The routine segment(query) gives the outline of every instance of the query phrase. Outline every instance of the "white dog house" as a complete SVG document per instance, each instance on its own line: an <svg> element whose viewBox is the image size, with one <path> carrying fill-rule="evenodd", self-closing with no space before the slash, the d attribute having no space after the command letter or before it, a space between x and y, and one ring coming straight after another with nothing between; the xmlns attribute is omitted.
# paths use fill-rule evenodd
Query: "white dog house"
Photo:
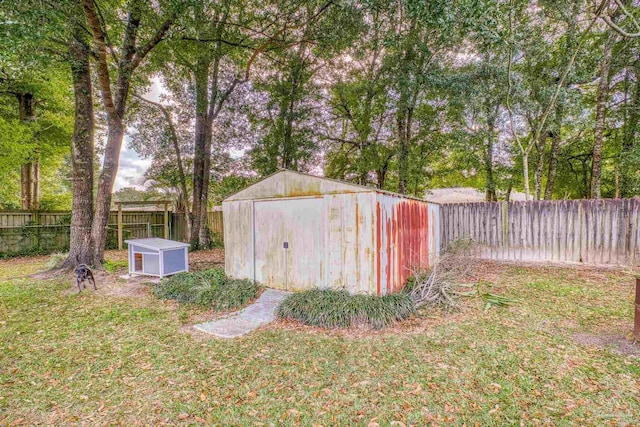
<svg viewBox="0 0 640 427"><path fill-rule="evenodd" d="M129 255L129 273L155 276L162 277L181 272L188 271L188 250L189 244L160 238L146 238L142 239L137 239L127 240Z"/></svg>

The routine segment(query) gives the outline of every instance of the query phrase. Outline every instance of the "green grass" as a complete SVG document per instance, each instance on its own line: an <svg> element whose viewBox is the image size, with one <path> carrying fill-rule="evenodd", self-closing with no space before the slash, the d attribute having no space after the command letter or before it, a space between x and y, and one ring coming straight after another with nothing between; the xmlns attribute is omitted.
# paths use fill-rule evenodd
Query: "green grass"
<svg viewBox="0 0 640 427"><path fill-rule="evenodd" d="M224 310L236 308L243 306L256 297L259 289L257 285L247 280L241 280L231 279L226 276L223 269L215 268L198 272L184 272L162 279L153 289L153 294L162 299L171 299L184 304L191 304L218 310Z"/></svg>
<svg viewBox="0 0 640 427"><path fill-rule="evenodd" d="M160 425L324 425L367 426L371 421L386 427L396 420L407 425L501 426L508 425L635 425L640 417L638 393L639 359L578 344L572 337L575 332L628 334L632 326L631 279L620 274L582 273L559 269L491 269L494 292L518 300L513 306L484 311L480 299L463 299L460 311L447 314L432 310L419 312L407 325L380 332L347 332L274 324L235 340L221 340L187 333L180 319L181 308L176 304L149 296L124 298L89 292L68 294L69 277L40 282L30 278L8 279L44 268L45 257L33 264L0 262L0 425Z"/></svg>
<svg viewBox="0 0 640 427"><path fill-rule="evenodd" d="M345 291L322 289L313 289L303 292L295 293L284 300L278 309L278 316L283 319L296 320L308 325L330 328L343 328L355 326L364 326L379 329L405 319L415 312L413 301L406 292L381 297L366 295L352 295Z"/></svg>
<svg viewBox="0 0 640 427"><path fill-rule="evenodd" d="M103 265L104 269L109 272L111 273L115 273L121 271L125 271L128 267L128 260L118 260L114 261L110 260L106 260Z"/></svg>

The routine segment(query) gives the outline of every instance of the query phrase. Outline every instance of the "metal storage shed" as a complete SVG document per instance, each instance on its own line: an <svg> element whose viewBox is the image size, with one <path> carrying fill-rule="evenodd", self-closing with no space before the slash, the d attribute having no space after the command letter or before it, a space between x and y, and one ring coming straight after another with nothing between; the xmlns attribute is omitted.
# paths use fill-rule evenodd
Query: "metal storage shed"
<svg viewBox="0 0 640 427"><path fill-rule="evenodd" d="M401 289L410 274L410 269L432 263L439 252L439 205L367 187L290 171L280 171L223 200L225 255L225 271L231 277L251 279L268 287L289 290L302 290L314 287L340 289L345 289L352 293L387 294Z"/></svg>
<svg viewBox="0 0 640 427"><path fill-rule="evenodd" d="M158 238L146 238L142 239L133 239L124 241L128 244L129 274L141 274L162 277L184 271L188 271L188 252L189 244Z"/></svg>

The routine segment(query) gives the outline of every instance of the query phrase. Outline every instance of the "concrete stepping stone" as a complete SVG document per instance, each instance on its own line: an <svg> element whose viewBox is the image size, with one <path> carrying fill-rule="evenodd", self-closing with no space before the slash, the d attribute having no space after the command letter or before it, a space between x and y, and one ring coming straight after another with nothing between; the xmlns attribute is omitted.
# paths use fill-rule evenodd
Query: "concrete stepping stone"
<svg viewBox="0 0 640 427"><path fill-rule="evenodd" d="M235 313L227 317L195 325L193 326L198 330L209 333L222 338L233 338L244 335L253 330L263 325L274 321L276 317L276 311L280 303L291 293L284 291L272 289L266 289L254 303Z"/></svg>

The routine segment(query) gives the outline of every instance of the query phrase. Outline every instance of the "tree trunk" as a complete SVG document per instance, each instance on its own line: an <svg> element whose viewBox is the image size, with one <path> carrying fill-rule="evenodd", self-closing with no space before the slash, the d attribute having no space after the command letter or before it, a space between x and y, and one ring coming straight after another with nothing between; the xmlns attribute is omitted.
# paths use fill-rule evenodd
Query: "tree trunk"
<svg viewBox="0 0 640 427"><path fill-rule="evenodd" d="M199 248L199 237L202 220L202 208L203 186L205 167L207 128L208 121L207 116L208 98L207 94L208 88L208 77L209 69L208 64L199 63L195 73L196 110L194 146L193 175L193 200L192 205L193 215L190 242L193 249Z"/></svg>
<svg viewBox="0 0 640 427"><path fill-rule="evenodd" d="M31 190L31 175L31 164L32 163L28 162L21 165L21 205L23 210L31 210L32 203Z"/></svg>
<svg viewBox="0 0 640 427"><path fill-rule="evenodd" d="M380 189L384 189L385 183L390 161L392 157L392 155L390 154L386 156L384 161L383 161L381 166L376 173L377 177L377 187Z"/></svg>
<svg viewBox="0 0 640 427"><path fill-rule="evenodd" d="M542 132L539 138L537 145L537 153L538 155L536 167L534 174L534 192L535 200L540 200L542 196L542 180L544 169L544 160L546 148L547 132Z"/></svg>
<svg viewBox="0 0 640 427"><path fill-rule="evenodd" d="M409 157L411 146L411 140L413 112L413 102L409 87L404 87L400 96L400 100L398 105L397 118L398 147L397 154L398 180L398 193L402 194L406 194L408 190L409 168ZM412 53L409 57L413 57Z"/></svg>
<svg viewBox="0 0 640 427"><path fill-rule="evenodd" d="M619 165L616 163L614 171L615 187L615 199L619 199L620 197L620 180Z"/></svg>
<svg viewBox="0 0 640 427"><path fill-rule="evenodd" d="M557 167L559 151L561 140L561 135L564 109L562 103L560 103L556 106L554 130L552 137L552 143L550 151L546 186L545 187L544 200L551 200L553 195L553 191L555 183L555 179L557 174Z"/></svg>
<svg viewBox="0 0 640 427"><path fill-rule="evenodd" d="M485 154L484 158L486 178L485 193L485 198L487 202L497 201L496 188L494 176L494 167L493 163L494 153L493 154L494 146L495 124L500 104L496 104L495 110L493 106L488 106L487 111L487 144L485 148Z"/></svg>
<svg viewBox="0 0 640 427"><path fill-rule="evenodd" d="M74 37L71 41L69 50L75 102L74 130L71 142L72 182L72 191L73 195L70 234L70 247L68 256L63 264L63 268L72 268L79 264L91 265L93 261L93 250L91 232L93 217L93 176L94 144L93 140L94 130L92 90L88 47ZM83 37L82 32L78 35Z"/></svg>
<svg viewBox="0 0 640 427"><path fill-rule="evenodd" d="M398 151L397 155L398 169L398 193L402 194L406 194L407 190L408 173L409 143L407 135L406 111L404 107L399 107L397 122L398 142Z"/></svg>
<svg viewBox="0 0 640 427"><path fill-rule="evenodd" d="M590 194L591 198L597 199L601 198L602 151L604 136L604 131L606 127L606 104L608 99L609 87L609 70L610 70L613 36L609 34L603 47L603 55L600 64L599 81L597 90L596 101L596 113L594 129L594 140L592 152L592 164L590 190Z"/></svg>
<svg viewBox="0 0 640 427"><path fill-rule="evenodd" d="M634 195L633 186L634 179L633 176L637 170L633 166L638 164L632 160L630 154L632 153L635 143L637 129L640 122L640 60L635 60L633 69L636 80L632 99L627 109L628 115L625 125L623 137L623 143L620 162L621 166L620 177L620 190L622 197L629 197Z"/></svg>
<svg viewBox="0 0 640 427"><path fill-rule="evenodd" d="M22 210L35 210L39 209L39 186L40 166L38 158L39 154L36 147L36 152L32 153L30 160L25 163L21 166L21 188ZM17 96L19 104L19 116L21 121L27 123L35 120L35 100L32 93L19 93Z"/></svg>
<svg viewBox="0 0 640 427"><path fill-rule="evenodd" d="M104 252L106 245L107 235L112 193L119 164L119 156L124 135L123 124L119 117L108 121L108 131L107 142L105 150L103 164L98 183L98 189L96 197L96 206L92 229L92 239L94 243L94 260L93 264L100 268L104 262Z"/></svg>
<svg viewBox="0 0 640 427"><path fill-rule="evenodd" d="M210 182L210 172L212 141L212 125L210 121L206 128L205 143L205 149L203 169L202 192L200 204L200 214L199 243L200 247L207 248L211 246L211 237L208 222L208 190Z"/></svg>
<svg viewBox="0 0 640 427"><path fill-rule="evenodd" d="M421 71L424 57L419 57L416 62L415 44L417 40L417 25L415 20L411 20L410 26L403 56L401 60L399 80L399 99L396 112L398 139L397 161L398 173L398 193L402 194L406 194L408 190L409 166L409 161L412 127L413 110L417 96L417 83L412 81L412 67L418 67Z"/></svg>
<svg viewBox="0 0 640 427"><path fill-rule="evenodd" d="M529 179L529 154L526 150L522 152L523 179L524 179L525 200L531 200L531 195Z"/></svg>

